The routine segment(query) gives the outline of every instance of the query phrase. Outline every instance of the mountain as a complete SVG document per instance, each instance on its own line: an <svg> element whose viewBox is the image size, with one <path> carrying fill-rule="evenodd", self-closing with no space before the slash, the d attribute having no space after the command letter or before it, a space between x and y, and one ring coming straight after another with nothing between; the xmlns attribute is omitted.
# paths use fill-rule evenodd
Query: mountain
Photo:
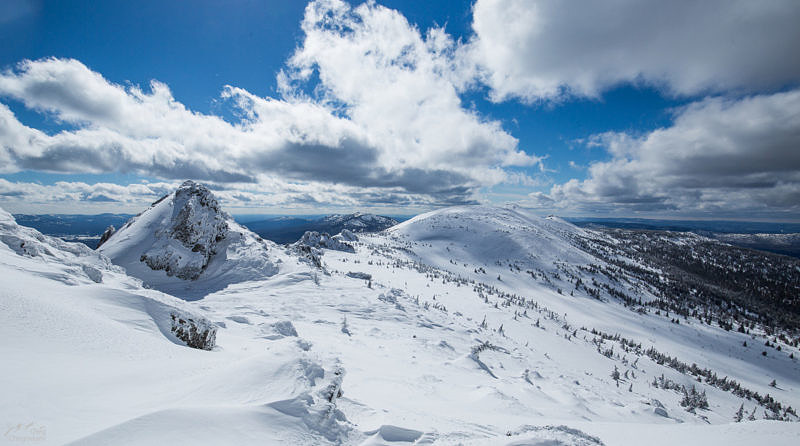
<svg viewBox="0 0 800 446"><path fill-rule="evenodd" d="M188 180L174 192L159 199L148 209L128 221L108 238L97 250L107 256L116 264L125 268L129 274L142 280L148 286L190 299L201 297L211 291L221 289L230 284L276 274L278 269L270 252L277 250L275 245L260 238L234 221L230 215L222 210L215 197L206 187Z"/></svg>
<svg viewBox="0 0 800 446"><path fill-rule="evenodd" d="M0 394L11 403L0 406L0 418L13 424L6 435L46 435L43 444L163 444L510 445L762 444L791 445L800 435L796 406L800 405L800 333L796 324L799 266L794 259L734 247L696 234L579 228L557 217L540 217L520 207L465 206L436 210L377 233L341 234L338 238L309 234L304 244L280 248L241 232L256 256L266 253L276 270L248 269L229 253L236 228L207 189L187 183L120 228L96 253L55 239L39 246L35 232L26 237L0 224L0 274L9 281L0 288ZM195 289L181 300L147 287L100 253L112 242L171 267L172 277L141 262L125 270ZM172 321L190 323L215 330L210 349L192 348L172 331ZM231 268L242 272L237 281L213 288L211 273ZM183 263L171 259L194 254L186 266L207 265L196 278L178 279ZM80 266L85 263L101 273L100 284ZM317 263L302 261L303 247L316 255ZM184 311L172 320L170 307Z"/></svg>
<svg viewBox="0 0 800 446"><path fill-rule="evenodd" d="M794 223L731 221L692 221L620 218L587 218L568 218L569 221L579 226L597 230L614 229L634 229L654 231L689 232L722 241L728 244L800 258L800 224Z"/></svg>
<svg viewBox="0 0 800 446"><path fill-rule="evenodd" d="M110 226L118 227L125 223L133 215L121 214L75 215L71 214L37 215L15 214L13 217L18 224L36 229L42 233L60 238L66 241L81 242L93 249L96 248L102 232Z"/></svg>
<svg viewBox="0 0 800 446"><path fill-rule="evenodd" d="M796 257L800 259L800 233L784 234L761 233L749 234L713 233L708 235L711 237L729 244Z"/></svg>
<svg viewBox="0 0 800 446"><path fill-rule="evenodd" d="M300 239L306 231L333 234L337 234L346 229L354 233L371 232L379 232L397 224L399 222L393 218L363 213L355 213L351 214L338 214L320 217L277 217L264 220L248 221L242 224L263 238L279 243L292 243Z"/></svg>
<svg viewBox="0 0 800 446"><path fill-rule="evenodd" d="M392 218L366 213L355 213L351 214L336 214L327 216L321 219L319 223L324 230L332 234L338 233L345 229L349 230L355 233L366 232L379 232L392 226L396 225L398 221Z"/></svg>

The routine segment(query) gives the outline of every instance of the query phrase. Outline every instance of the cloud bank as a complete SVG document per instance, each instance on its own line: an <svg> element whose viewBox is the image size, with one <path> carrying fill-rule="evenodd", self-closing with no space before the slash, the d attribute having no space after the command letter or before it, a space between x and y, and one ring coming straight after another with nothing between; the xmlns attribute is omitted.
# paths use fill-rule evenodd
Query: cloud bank
<svg viewBox="0 0 800 446"><path fill-rule="evenodd" d="M696 102L676 111L673 125L641 135L622 133L607 133L594 136L587 144L604 148L612 156L610 161L591 163L586 180L575 179L552 187L549 193L535 193L530 196L539 206L568 208L591 212L663 212L750 218L767 216L788 218L800 215L800 89L786 92L753 96L738 100L713 97Z"/></svg>
<svg viewBox="0 0 800 446"><path fill-rule="evenodd" d="M164 179L193 178L217 183L262 185L272 182L298 182L329 190L334 184L373 195L383 193L386 201L446 204L475 202L476 189L520 178L504 169L537 164L541 160L518 149L518 140L502 129L499 122L487 120L462 106L458 93L463 84L453 76L458 62L456 45L438 28L423 35L398 12L370 3L354 8L338 0L309 3L302 25L305 37L280 76L282 99L259 97L235 86L226 86L221 96L242 119L232 123L219 116L194 112L175 99L167 85L153 80L148 87L115 85L77 60L55 58L23 62L0 75L0 94L75 128L49 134L22 124L7 105L0 104L0 162L4 173L26 170L73 173L131 172ZM312 73L319 77L315 95L304 94Z"/></svg>
<svg viewBox="0 0 800 446"><path fill-rule="evenodd" d="M675 1L643 0L574 1L564 2L545 0L477 0L473 9L473 27L475 34L470 46L472 59L483 68L484 77L495 102L514 98L529 102L545 100L565 100L571 97L599 97L602 92L624 83L659 87L671 95L688 96L737 90L748 92L778 88L800 81L800 58L794 57L800 37L800 3L794 0L772 0L762 1L740 0Z"/></svg>
<svg viewBox="0 0 800 446"><path fill-rule="evenodd" d="M25 60L0 75L0 97L13 99L63 125L63 130L49 133L23 124L8 106L0 102L0 173L28 170L67 173L133 173L164 182L121 186L67 182L51 186L3 181L0 196L20 202L115 200L123 204L149 199L187 177L208 182L233 206L415 206L419 208L486 201L485 191L493 186L540 187L543 177L531 178L527 172L544 171L544 158L520 149L519 141L497 121L486 118L460 98L466 93L485 92L493 102L520 101L534 108L579 99L602 99L603 92L624 84L651 87L689 104L674 111L671 126L646 132L607 132L587 138L589 148L606 153L584 168L570 162L578 178L529 194L528 204L571 212L631 212L711 215L800 217L800 59L793 56L800 38L800 1L711 0L704 2L640 0L613 0L604 3L531 0L477 0L473 7L472 36L457 42L440 27L421 31L398 12L370 2L355 6L340 0L310 1L301 24L302 37L277 77L279 98L261 97L236 86L225 86L220 98L235 119L190 110L173 96L168 86L155 80L145 86L116 84L74 59Z"/></svg>

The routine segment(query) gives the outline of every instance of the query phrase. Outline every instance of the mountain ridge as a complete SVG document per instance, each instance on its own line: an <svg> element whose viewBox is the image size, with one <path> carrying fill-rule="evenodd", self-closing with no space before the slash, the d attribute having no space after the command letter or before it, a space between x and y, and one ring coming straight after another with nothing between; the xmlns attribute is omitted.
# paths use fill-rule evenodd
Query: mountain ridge
<svg viewBox="0 0 800 446"><path fill-rule="evenodd" d="M126 268L130 274L141 279L149 286L183 296L189 293L206 293L212 289L220 289L232 283L275 274L278 270L268 251L277 250L275 246L263 240L234 221L230 214L222 210L214 195L206 187L187 180L173 193L166 195L152 204L148 209L133 217L110 236L98 249L115 263Z"/></svg>
<svg viewBox="0 0 800 446"><path fill-rule="evenodd" d="M156 443L166 440L209 444L287 441L297 444L396 445L428 444L509 445L525 444L628 445L678 438L705 443L756 443L768 435L777 444L789 444L800 432L796 408L800 403L800 368L795 357L800 339L789 318L784 326L770 321L753 302L718 293L726 273L742 275L732 282L754 296L796 284L792 261L743 251L694 234L608 232L579 228L555 216L541 217L517 206L460 206L432 211L378 233L308 234L304 243L280 247L238 227L198 185L189 184L155 203L109 237L98 252L58 240L39 245L35 231L0 222L0 270L11 282L0 290L0 336L0 372L12 379L0 382L1 393L36 410L58 444L77 441L89 444ZM140 260L142 254L169 262L176 255L190 256L186 263L175 262L172 277ZM98 275L74 262L72 250L97 263ZM11 406L0 408L3 418L15 419L24 413ZM196 279L176 277L183 265L190 274L207 260ZM780 294L776 300L763 299L764 308L780 309ZM58 415L67 412L83 422L70 424ZM247 433L219 427L243 425ZM171 318L169 307L187 310ZM22 238L14 231L32 231Z"/></svg>

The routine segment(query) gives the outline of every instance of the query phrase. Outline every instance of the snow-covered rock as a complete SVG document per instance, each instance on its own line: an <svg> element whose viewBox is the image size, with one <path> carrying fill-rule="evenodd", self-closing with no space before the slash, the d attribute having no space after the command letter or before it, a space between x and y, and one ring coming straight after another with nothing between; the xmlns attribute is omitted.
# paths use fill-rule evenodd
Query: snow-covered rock
<svg viewBox="0 0 800 446"><path fill-rule="evenodd" d="M229 284L271 276L279 270L269 252L273 245L236 223L229 214L222 210L214 195L205 187L192 181L186 181L174 192L158 200L148 209L134 217L112 235L98 249L115 263L125 268L129 274L139 278L152 287L189 298L196 298L210 290L223 288ZM188 281L197 282L187 287Z"/></svg>
<svg viewBox="0 0 800 446"><path fill-rule="evenodd" d="M109 225L111 226L108 226L99 239L97 247L99 247L105 243L116 231L116 229L113 225Z"/></svg>
<svg viewBox="0 0 800 446"><path fill-rule="evenodd" d="M212 323L204 318L183 314L177 311L170 312L171 323L170 332L190 347L205 350L211 350L215 346L216 328Z"/></svg>
<svg viewBox="0 0 800 446"><path fill-rule="evenodd" d="M334 236L334 238L339 239L342 241L347 242L358 242L358 236L351 231L347 229L343 229L340 233Z"/></svg>
<svg viewBox="0 0 800 446"><path fill-rule="evenodd" d="M345 236L340 235L332 236L325 232L321 233L314 231L306 231L302 237L293 246L297 247L302 246L318 249L327 249L352 253L356 252L355 251L354 247L347 242ZM352 239L352 233L347 237Z"/></svg>

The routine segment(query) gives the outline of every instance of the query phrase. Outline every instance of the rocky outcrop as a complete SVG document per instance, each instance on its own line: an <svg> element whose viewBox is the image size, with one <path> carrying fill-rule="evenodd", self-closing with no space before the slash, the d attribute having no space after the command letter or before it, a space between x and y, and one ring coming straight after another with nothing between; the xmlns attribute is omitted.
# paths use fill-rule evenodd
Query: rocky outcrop
<svg viewBox="0 0 800 446"><path fill-rule="evenodd" d="M188 346L193 348L205 350L211 350L215 347L216 333L216 327L209 321L203 318L196 317L191 317L175 312L170 313L171 323L171 331L177 338Z"/></svg>
<svg viewBox="0 0 800 446"><path fill-rule="evenodd" d="M305 246L317 249L328 249L352 253L355 253L355 248L350 244L345 241L343 237L339 235L331 237L328 233L312 231L307 231L295 245L296 246Z"/></svg>
<svg viewBox="0 0 800 446"><path fill-rule="evenodd" d="M191 280L197 279L207 266L210 260L216 253L216 246L227 236L229 215L221 210L217 200L205 186L186 180L174 194L173 203L173 215L169 225L156 235L156 237L166 239L166 243L157 244L140 256L140 261L146 263L152 270L164 270L168 276L175 276L182 279ZM178 242L185 249L181 249L169 241Z"/></svg>
<svg viewBox="0 0 800 446"><path fill-rule="evenodd" d="M147 209L127 222L97 249L107 256L116 264L125 268L129 275L139 278L148 286L178 297L194 300L234 283L268 277L277 273L279 269L269 251L276 245L262 239L237 223L224 211L214 195L206 186L187 180L178 189L155 202Z"/></svg>
<svg viewBox="0 0 800 446"><path fill-rule="evenodd" d="M99 247L105 243L116 231L115 226L111 225L106 228L106 229L101 236L99 241L97 247Z"/></svg>

